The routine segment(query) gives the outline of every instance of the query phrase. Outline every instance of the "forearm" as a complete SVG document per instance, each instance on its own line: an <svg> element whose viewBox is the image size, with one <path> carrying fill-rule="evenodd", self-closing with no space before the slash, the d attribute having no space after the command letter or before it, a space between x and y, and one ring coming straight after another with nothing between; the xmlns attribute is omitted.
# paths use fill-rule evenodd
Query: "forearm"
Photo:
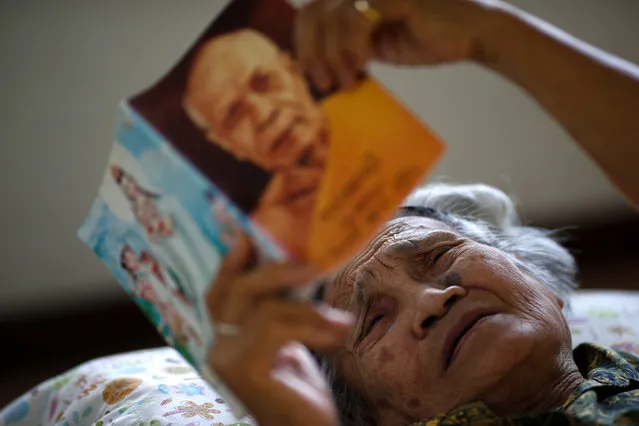
<svg viewBox="0 0 639 426"><path fill-rule="evenodd" d="M575 140L598 164L609 178L627 197L632 204L639 208L639 67L601 51L532 16L505 5L505 10L495 13L495 25L491 25L487 36L483 63L522 87L538 101L571 135Z"/></svg>

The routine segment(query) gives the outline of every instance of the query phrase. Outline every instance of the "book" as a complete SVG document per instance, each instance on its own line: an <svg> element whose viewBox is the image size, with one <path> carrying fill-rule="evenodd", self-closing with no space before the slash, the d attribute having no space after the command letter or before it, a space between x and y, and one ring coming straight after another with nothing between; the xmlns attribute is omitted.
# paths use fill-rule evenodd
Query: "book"
<svg viewBox="0 0 639 426"><path fill-rule="evenodd" d="M231 2L160 81L119 104L116 136L97 197L78 235L98 256L166 340L180 352L217 391L224 395L237 416L245 413L241 405L207 367L207 353L214 343L214 327L206 307L206 293L217 281L248 270L266 262L307 261L323 272L339 267L367 243L414 187L422 181L444 152L443 142L373 78L363 74L353 89L321 93L306 78L293 56L291 36L296 10L284 0L237 0Z"/></svg>

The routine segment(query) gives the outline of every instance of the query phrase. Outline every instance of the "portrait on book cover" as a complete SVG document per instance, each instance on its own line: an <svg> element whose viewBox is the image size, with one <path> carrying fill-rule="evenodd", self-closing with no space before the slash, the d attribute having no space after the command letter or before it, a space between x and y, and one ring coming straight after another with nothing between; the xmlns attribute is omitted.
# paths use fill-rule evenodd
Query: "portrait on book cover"
<svg viewBox="0 0 639 426"><path fill-rule="evenodd" d="M264 227L294 255L300 257L304 254L313 208L326 163L328 147L328 124L319 105L313 98L299 68L289 55L263 34L251 29L241 29L211 38L198 49L188 77L183 106L189 118L205 135L207 141L221 148L238 160L252 164L269 173L270 177L250 216Z"/></svg>

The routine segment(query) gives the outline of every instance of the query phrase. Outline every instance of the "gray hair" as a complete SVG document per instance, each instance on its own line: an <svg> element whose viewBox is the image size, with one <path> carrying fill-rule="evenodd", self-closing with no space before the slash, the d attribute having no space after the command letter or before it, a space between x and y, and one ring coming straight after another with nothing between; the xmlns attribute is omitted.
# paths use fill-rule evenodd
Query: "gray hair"
<svg viewBox="0 0 639 426"><path fill-rule="evenodd" d="M399 216L419 215L436 219L452 227L465 236L477 242L497 248L510 255L519 268L545 284L568 304L567 296L577 287L576 275L577 271L575 260L568 250L560 245L555 232L521 225L512 200L503 191L483 184L457 185L437 183L427 185L416 190L405 200ZM330 357L321 357L319 361L322 372L332 389L342 424L346 426L376 425L376 411L361 394L351 387L340 375Z"/></svg>

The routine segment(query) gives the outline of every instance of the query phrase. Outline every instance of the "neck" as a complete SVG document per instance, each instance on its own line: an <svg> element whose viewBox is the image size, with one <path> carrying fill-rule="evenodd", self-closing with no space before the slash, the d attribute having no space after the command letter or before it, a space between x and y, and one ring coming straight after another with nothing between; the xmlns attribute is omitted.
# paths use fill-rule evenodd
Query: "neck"
<svg viewBox="0 0 639 426"><path fill-rule="evenodd" d="M524 414L534 414L552 411L561 407L567 400L573 391L585 380L579 371L571 356L567 356L559 363L557 373L552 380L549 380L535 389L529 387L522 387L527 390L518 403L513 403L512 398L507 406L501 406L498 404L490 407L494 412L502 417L517 416Z"/></svg>
<svg viewBox="0 0 639 426"><path fill-rule="evenodd" d="M552 411L561 407L580 384L583 383L584 379L576 368L574 370L566 373L556 381L549 386L546 392L540 392L539 397L536 404L532 404L526 411L528 413L536 413Z"/></svg>

